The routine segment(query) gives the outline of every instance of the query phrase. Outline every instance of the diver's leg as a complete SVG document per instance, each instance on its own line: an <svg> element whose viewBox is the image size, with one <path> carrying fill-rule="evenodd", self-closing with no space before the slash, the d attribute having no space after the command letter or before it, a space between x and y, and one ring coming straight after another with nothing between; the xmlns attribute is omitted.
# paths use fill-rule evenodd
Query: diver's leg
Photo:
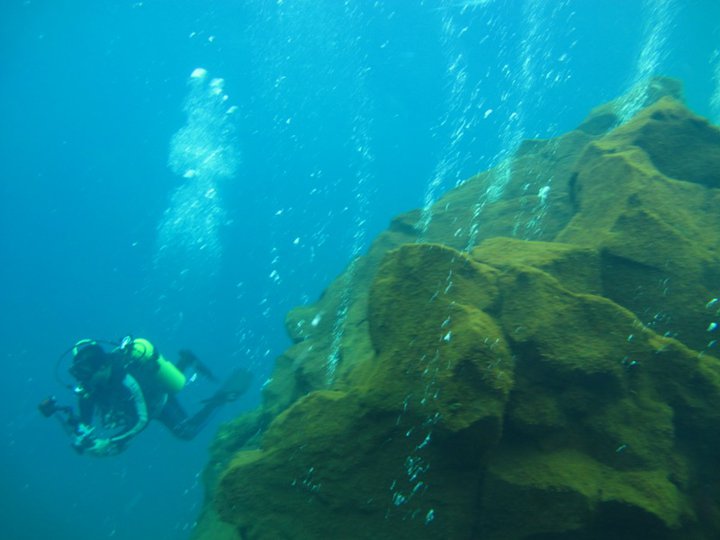
<svg viewBox="0 0 720 540"><path fill-rule="evenodd" d="M176 437L187 440L191 439L194 435L186 433L185 424L188 419L188 415L177 400L175 396L169 396L166 403L157 419L167 427Z"/></svg>
<svg viewBox="0 0 720 540"><path fill-rule="evenodd" d="M211 400L204 404L202 408L196 413L185 421L183 423L183 433L186 439L193 439L205 426L212 415L215 411L222 403L214 402Z"/></svg>
<svg viewBox="0 0 720 540"><path fill-rule="evenodd" d="M243 369L236 369L215 394L205 402L201 409L190 418L174 396L170 396L158 419L171 430L176 437L186 440L194 438L203 428L215 410L226 403L236 400L247 391L252 380L252 373Z"/></svg>
<svg viewBox="0 0 720 540"><path fill-rule="evenodd" d="M184 440L191 440L200 432L217 407L222 404L214 400L210 400L195 414L190 418L174 396L170 396L158 419L161 422L177 437Z"/></svg>

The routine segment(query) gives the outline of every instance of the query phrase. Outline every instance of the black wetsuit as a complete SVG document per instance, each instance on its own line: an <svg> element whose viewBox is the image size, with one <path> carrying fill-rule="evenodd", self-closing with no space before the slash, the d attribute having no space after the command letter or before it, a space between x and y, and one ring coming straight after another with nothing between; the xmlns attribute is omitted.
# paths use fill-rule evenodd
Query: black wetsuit
<svg viewBox="0 0 720 540"><path fill-rule="evenodd" d="M165 425L176 437L186 440L194 438L204 426L212 413L222 403L211 399L193 416L189 417L178 401L176 397L159 388L157 384L139 375L133 375L123 370L115 369L109 380L102 388L81 396L79 401L80 421L87 426L94 426L92 445L84 444L82 450L93 455L101 456L117 454L123 450L129 441L144 429L151 419L156 419Z"/></svg>

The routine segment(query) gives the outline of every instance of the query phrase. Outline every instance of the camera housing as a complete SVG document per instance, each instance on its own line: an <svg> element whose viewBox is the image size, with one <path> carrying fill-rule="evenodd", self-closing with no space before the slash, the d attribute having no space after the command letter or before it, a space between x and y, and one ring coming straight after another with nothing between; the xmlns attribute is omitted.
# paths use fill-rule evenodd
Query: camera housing
<svg viewBox="0 0 720 540"><path fill-rule="evenodd" d="M41 401L38 405L38 409L42 415L48 418L52 416L58 409L56 399L53 395Z"/></svg>

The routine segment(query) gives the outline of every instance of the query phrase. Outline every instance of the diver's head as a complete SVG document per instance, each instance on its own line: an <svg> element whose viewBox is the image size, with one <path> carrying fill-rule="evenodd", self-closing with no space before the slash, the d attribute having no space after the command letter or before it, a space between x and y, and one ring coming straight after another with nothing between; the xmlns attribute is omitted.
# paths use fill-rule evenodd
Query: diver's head
<svg viewBox="0 0 720 540"><path fill-rule="evenodd" d="M69 370L71 374L80 384L80 388L89 389L101 385L109 380L111 373L111 358L97 342L90 340L82 340L77 343L73 349L73 359L72 364Z"/></svg>

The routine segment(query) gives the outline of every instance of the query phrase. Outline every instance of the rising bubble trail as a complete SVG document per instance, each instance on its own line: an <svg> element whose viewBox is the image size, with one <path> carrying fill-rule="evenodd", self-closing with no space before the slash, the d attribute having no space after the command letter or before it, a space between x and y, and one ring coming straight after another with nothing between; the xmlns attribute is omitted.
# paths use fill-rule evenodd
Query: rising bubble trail
<svg viewBox="0 0 720 540"><path fill-rule="evenodd" d="M641 51L636 66L630 89L619 105L618 112L620 123L624 123L631 119L638 111L646 105L651 87L651 77L657 74L658 69L667 52L667 36L671 27L673 18L673 0L644 0L643 5L643 10L647 15L645 21Z"/></svg>
<svg viewBox="0 0 720 540"><path fill-rule="evenodd" d="M209 77L206 70L197 67L192 73L188 82L189 91L184 104L187 122L172 136L168 161L169 168L183 180L171 195L169 204L158 227L158 247L155 259L156 267L172 268L173 279L178 280L190 274L212 275L216 272L222 255L222 248L219 238L219 230L226 217L218 191L219 183L234 176L239 163L239 153L236 147L233 114L238 108L228 104L229 98L225 92L223 79Z"/></svg>

